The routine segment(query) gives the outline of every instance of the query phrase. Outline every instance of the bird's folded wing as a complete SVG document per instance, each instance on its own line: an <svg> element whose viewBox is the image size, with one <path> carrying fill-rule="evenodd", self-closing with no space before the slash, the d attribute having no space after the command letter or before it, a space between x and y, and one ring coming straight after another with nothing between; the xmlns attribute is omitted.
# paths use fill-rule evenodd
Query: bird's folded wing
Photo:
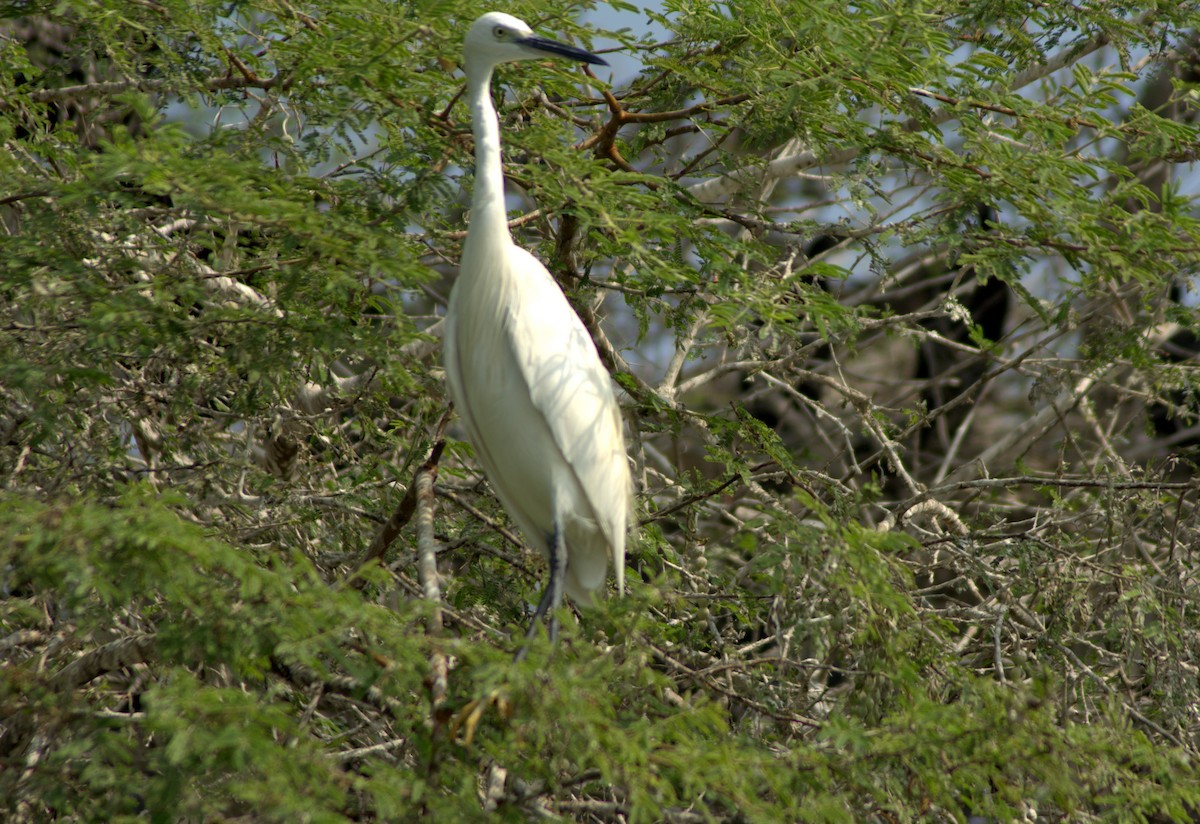
<svg viewBox="0 0 1200 824"><path fill-rule="evenodd" d="M510 335L520 367L530 389L532 402L542 416L588 499L592 515L613 550L621 581L625 530L631 492L631 484L618 405L615 400L610 375L601 363L592 339L550 275L531 255L527 258L540 270L541 278L527 277L522 289L522 306L510 319Z"/></svg>

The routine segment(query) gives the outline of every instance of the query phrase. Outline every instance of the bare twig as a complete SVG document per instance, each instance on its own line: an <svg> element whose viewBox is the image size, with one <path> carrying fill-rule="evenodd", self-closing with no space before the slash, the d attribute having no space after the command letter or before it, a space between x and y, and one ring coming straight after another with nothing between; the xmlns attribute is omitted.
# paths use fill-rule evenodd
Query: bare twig
<svg viewBox="0 0 1200 824"><path fill-rule="evenodd" d="M436 471L446 444L442 436L452 411L447 409L435 429L435 441L426 460L417 471L405 495L390 518L376 533L370 545L354 566L355 571L359 570L368 563L382 558L389 547L412 518L416 510L418 489L416 481L423 472L430 472L436 478ZM357 576L353 585L361 589L366 584Z"/></svg>

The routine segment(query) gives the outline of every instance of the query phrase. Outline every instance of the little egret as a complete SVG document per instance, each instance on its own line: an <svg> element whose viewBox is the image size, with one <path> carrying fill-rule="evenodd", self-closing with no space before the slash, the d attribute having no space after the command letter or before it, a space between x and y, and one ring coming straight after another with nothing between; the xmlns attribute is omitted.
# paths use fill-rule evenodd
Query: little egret
<svg viewBox="0 0 1200 824"><path fill-rule="evenodd" d="M565 592L578 603L590 603L591 593L602 588L611 556L619 591L623 594L625 537L632 488L619 411L609 376L586 329L545 267L531 253L515 245L507 226L498 118L490 96L490 80L498 64L550 55L605 66L603 59L581 49L535 36L528 25L511 15L493 12L476 19L464 40L464 66L473 125L476 165L472 206L459 277L450 296L444 340L444 359L449 388L477 456L500 501L527 538L548 560L549 578L526 637L532 637L549 611L548 629L551 640L557 637L556 611Z"/></svg>

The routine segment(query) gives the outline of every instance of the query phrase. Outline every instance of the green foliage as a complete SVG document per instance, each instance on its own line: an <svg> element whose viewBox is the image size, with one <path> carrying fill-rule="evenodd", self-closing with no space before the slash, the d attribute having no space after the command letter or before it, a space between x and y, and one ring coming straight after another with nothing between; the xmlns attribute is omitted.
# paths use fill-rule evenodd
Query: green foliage
<svg viewBox="0 0 1200 824"><path fill-rule="evenodd" d="M500 69L496 84L516 241L544 259L593 330L623 392L643 522L631 540L627 595L563 614L560 645L536 638L524 663L510 660L542 577L448 419L436 338L469 204L471 137L458 65L462 32L483 7L454 0L421 3L68 2L21 5L0 27L0 718L0 807L6 820L420 820L746 821L1191 820L1200 809L1195 714L1200 635L1191 552L1197 541L1195 315L1185 281L1198 265L1194 4L868 3L670 0L650 11L613 3L640 23L611 33L586 4L508 7L542 29L638 63L594 80L548 61ZM439 581L419 580L417 536L403 516L406 487L446 433L433 515ZM981 296L1004 295L998 321Z"/></svg>

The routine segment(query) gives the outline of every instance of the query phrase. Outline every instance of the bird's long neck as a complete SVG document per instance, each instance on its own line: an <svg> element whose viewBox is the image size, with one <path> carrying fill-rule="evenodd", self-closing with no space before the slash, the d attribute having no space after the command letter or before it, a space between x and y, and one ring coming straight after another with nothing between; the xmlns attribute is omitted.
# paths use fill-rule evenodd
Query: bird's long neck
<svg viewBox="0 0 1200 824"><path fill-rule="evenodd" d="M511 244L512 240L507 225L498 117L491 98L490 87L492 72L490 67L482 71L468 71L468 89L474 136L476 164L471 216L466 245L468 251L482 251L482 245Z"/></svg>

